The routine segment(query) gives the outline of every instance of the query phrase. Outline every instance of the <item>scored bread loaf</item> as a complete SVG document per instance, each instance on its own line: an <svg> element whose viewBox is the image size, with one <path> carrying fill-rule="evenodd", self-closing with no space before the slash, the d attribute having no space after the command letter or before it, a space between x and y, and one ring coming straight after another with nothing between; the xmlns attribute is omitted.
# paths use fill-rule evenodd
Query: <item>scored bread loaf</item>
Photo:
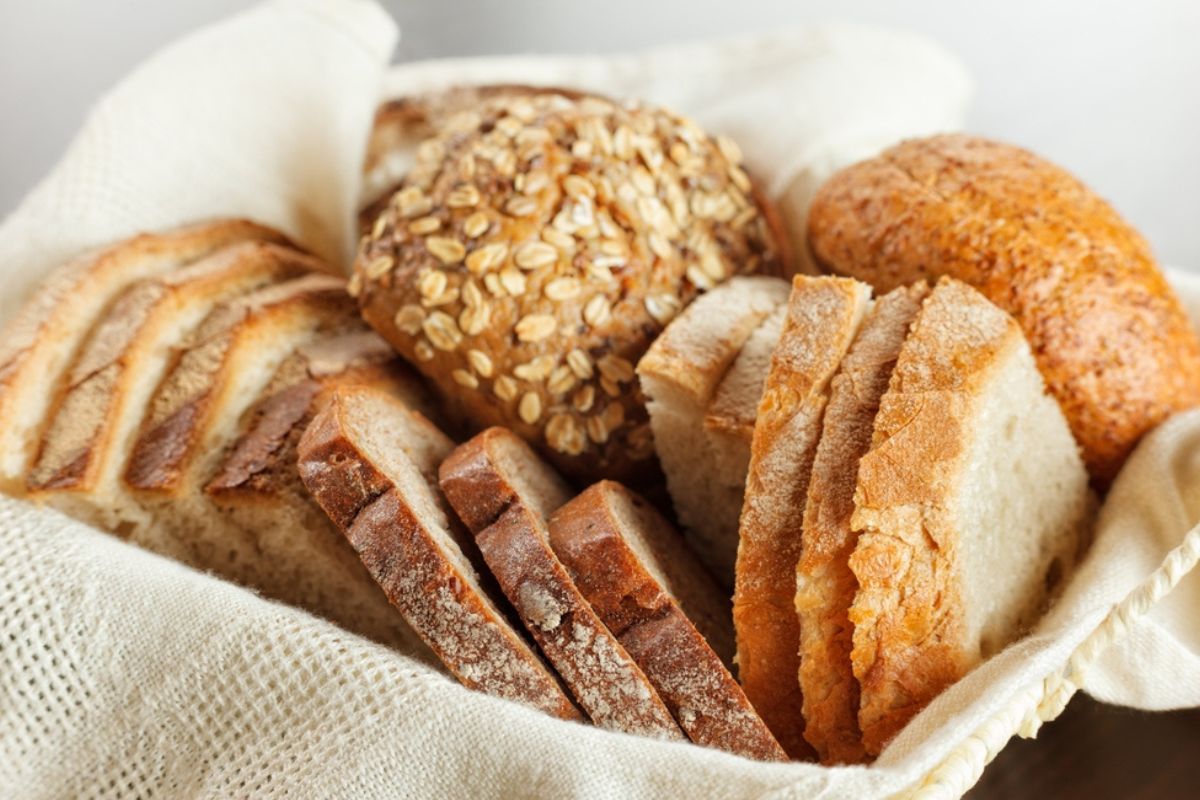
<svg viewBox="0 0 1200 800"><path fill-rule="evenodd" d="M143 234L74 260L52 272L4 328L0 340L0 437L0 490L21 495L27 468L36 455L44 423L56 399L61 380L91 328L115 297L132 283L175 270L238 242L258 240L287 244L286 236L246 220L219 220L159 234Z"/></svg>
<svg viewBox="0 0 1200 800"><path fill-rule="evenodd" d="M223 537L241 538L256 557L243 571L242 579L268 596L313 611L347 629L431 661L434 657L391 605L346 540L304 488L296 469L298 443L306 427L338 387L364 385L389 393L428 416L430 403L418 378L396 358L390 347L373 333L363 328L322 336L300 346L279 368L254 405L244 414L237 440L228 447L214 476L207 483L204 490L213 507L210 525L226 527Z"/></svg>
<svg viewBox="0 0 1200 800"><path fill-rule="evenodd" d="M453 443L428 420L393 397L363 386L336 390L302 436L298 451L298 471L307 489L355 549L361 560L391 601L457 679L469 688L527 704L564 719L581 718L551 671L508 622L482 588L469 558L464 553L465 536L450 515L437 485L437 467L453 449Z"/></svg>
<svg viewBox="0 0 1200 800"><path fill-rule="evenodd" d="M1044 608L1049 593L1072 568L1086 540L1090 519L1088 477L1060 408L1046 390L1029 348L1016 321L963 283L943 278L928 296L901 350L875 419L870 450L860 459L851 525L860 534L849 564L859 585L849 616L854 626L852 664L861 688L859 719L866 751L874 755L937 693L1026 630Z"/></svg>
<svg viewBox="0 0 1200 800"><path fill-rule="evenodd" d="M542 93L489 97L456 115L418 148L415 164L363 238L351 283L367 320L438 387L447 405L477 428L502 424L522 436L568 474L583 478L652 474L654 447L633 367L660 330L697 295L739 273L781 271L780 244L731 142L712 138L688 121L662 109L620 105L595 97Z"/></svg>
<svg viewBox="0 0 1200 800"><path fill-rule="evenodd" d="M117 526L120 520L113 502L141 417L179 345L217 304L276 282L319 270L321 262L291 249L262 241L232 245L184 268L138 282L119 295L93 327L67 372L56 406L45 426L35 461L26 476L27 491L34 497L104 529Z"/></svg>
<svg viewBox="0 0 1200 800"><path fill-rule="evenodd" d="M550 547L545 518L569 500L572 493L559 476L535 454L523 440L504 428L489 428L457 448L439 467L439 482L445 496L471 532L488 567L538 645L595 725L654 738L683 739L678 726L644 673L592 609Z"/></svg>
<svg viewBox="0 0 1200 800"><path fill-rule="evenodd" d="M736 277L700 297L668 325L637 364L637 372L648 410L656 449L678 518L692 545L719 578L731 585L736 550L740 496L736 509L722 503L728 499L714 479L718 451L704 431L704 418L715 392L744 343L766 316L787 300L788 283L776 277Z"/></svg>
<svg viewBox="0 0 1200 800"><path fill-rule="evenodd" d="M810 474L827 397L828 384L851 343L869 304L869 286L850 279L798 276L794 279L784 328L774 352L757 415L740 524L733 607L739 676L747 696L790 756L803 759L813 754L803 735L802 703L798 681L800 640L795 606L796 568L800 555L800 537Z"/></svg>
<svg viewBox="0 0 1200 800"><path fill-rule="evenodd" d="M1177 410L1200 404L1200 343L1179 300L1156 265L1147 242L1106 203L1066 171L1019 148L959 133L905 142L834 175L816 192L808 219L809 244L819 264L827 270L867 280L881 290L945 274L970 284L1014 316L1025 332L1049 388L1063 408L1091 472L1101 487L1111 480L1140 436Z"/></svg>
<svg viewBox="0 0 1200 800"><path fill-rule="evenodd" d="M830 384L829 397L814 458L803 519L800 557L796 570L796 604L800 635L800 680L806 737L823 763L858 763L865 758L858 721L859 688L850 662L853 628L847 616L859 584L848 566L857 538L850 526L859 460L870 447L875 415L905 337L929 289L922 283L892 291L876 300Z"/></svg>
<svg viewBox="0 0 1200 800"><path fill-rule="evenodd" d="M550 544L601 619L637 661L692 741L755 759L784 761L787 757L723 663L732 650L728 604L723 593L678 534L646 501L616 483L602 480L559 509L550 520Z"/></svg>
<svg viewBox="0 0 1200 800"><path fill-rule="evenodd" d="M129 531L135 543L244 582L256 555L239 536L226 536L226 529L211 524L211 512L203 498L203 484L213 475L226 446L235 439L242 415L268 383L277 367L295 348L321 331L356 324L353 306L341 280L327 275L311 275L267 287L218 307L187 337L177 358L158 387L144 415L124 473L125 496L114 498L119 512L138 522Z"/></svg>

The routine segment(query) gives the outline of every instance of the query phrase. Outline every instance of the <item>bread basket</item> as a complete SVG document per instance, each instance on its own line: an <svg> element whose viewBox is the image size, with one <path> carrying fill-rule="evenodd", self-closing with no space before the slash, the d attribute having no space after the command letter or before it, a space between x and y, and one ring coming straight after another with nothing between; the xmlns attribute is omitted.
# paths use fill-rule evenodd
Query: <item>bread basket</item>
<svg viewBox="0 0 1200 800"><path fill-rule="evenodd" d="M302 613L134 548L50 512L0 498L0 792L32 797L221 796L674 796L685 792L715 797L959 797L1013 736L1033 737L1081 688L1100 700L1151 710L1200 705L1200 579L1188 575L1199 559L1200 412L1171 419L1144 441L1110 491L1086 565L1037 631L984 664L933 702L871 768L762 764L685 744L653 742L549 719L519 706L468 692L431 668ZM933 45L905 35L845 27L830 27L613 57L488 58L386 67L395 38L394 24L371 2L271 1L164 49L99 103L61 163L0 228L0 309L6 317L48 268L83 250L141 231L219 215L245 215L276 226L342 264L352 248L362 146L378 100L459 83L500 82L565 85L670 104L738 140L789 218L797 218L823 176L898 139L961 126L971 85L960 66ZM1200 283L1183 272L1171 274L1195 321L1200 311Z"/></svg>

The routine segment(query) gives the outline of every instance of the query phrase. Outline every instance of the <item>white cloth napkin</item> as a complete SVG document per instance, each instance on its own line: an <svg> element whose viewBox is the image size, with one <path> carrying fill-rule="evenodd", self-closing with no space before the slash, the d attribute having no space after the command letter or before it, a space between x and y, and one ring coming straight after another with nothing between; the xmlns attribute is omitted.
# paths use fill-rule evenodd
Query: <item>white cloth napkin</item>
<svg viewBox="0 0 1200 800"><path fill-rule="evenodd" d="M468 692L443 674L307 615L135 548L53 513L0 497L0 797L630 797L876 797L910 786L995 713L1061 665L1119 599L1156 567L1200 516L1200 413L1179 416L1146 440L1114 487L1087 564L1041 630L992 659L937 699L870 769L761 764L685 744L655 742L556 721L517 705ZM793 215L827 170L899 138L960 125L970 85L957 63L918 38L840 27L610 58L522 58L409 65L383 75L396 30L375 5L351 0L276 0L190 37L158 54L101 102L61 164L0 229L0 306L6 314L47 269L78 250L128 235L204 217L242 213L281 227L332 259L347 253L364 140L378 92L431 88L462 80L561 83L670 103L715 129L735 136ZM1090 672L1086 689L1103 699L1149 709L1200 704L1200 580L1191 575ZM1180 287L1200 310L1200 287L1184 279Z"/></svg>

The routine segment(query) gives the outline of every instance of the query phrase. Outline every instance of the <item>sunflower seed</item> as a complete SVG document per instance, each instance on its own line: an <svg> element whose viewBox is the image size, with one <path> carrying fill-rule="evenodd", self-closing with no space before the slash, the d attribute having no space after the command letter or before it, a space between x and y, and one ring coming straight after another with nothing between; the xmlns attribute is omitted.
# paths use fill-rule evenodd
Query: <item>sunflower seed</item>
<svg viewBox="0 0 1200 800"><path fill-rule="evenodd" d="M542 404L538 395L534 392L527 392L522 396L518 406L518 413L521 419L526 423L530 425L536 424L541 416Z"/></svg>

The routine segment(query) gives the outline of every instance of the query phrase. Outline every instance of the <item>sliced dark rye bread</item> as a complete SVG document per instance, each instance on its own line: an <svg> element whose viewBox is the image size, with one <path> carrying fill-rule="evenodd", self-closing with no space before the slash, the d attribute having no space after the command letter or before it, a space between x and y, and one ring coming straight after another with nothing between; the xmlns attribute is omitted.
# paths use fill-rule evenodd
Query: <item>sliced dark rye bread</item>
<svg viewBox="0 0 1200 800"><path fill-rule="evenodd" d="M37 452L43 425L58 394L62 378L96 322L122 290L137 281L173 271L238 242L259 240L287 244L287 238L278 232L245 220L222 220L191 226L160 234L143 234L78 258L51 273L0 333L0 420L0 488L15 495L23 492L25 473Z"/></svg>
<svg viewBox="0 0 1200 800"><path fill-rule="evenodd" d="M218 307L187 337L145 413L124 474L125 502L118 512L127 516L129 535L136 543L241 582L249 582L257 554L238 538L224 536L225 531L210 525L210 511L204 501L203 486L215 471L224 450L237 436L240 419L290 353L319 333L358 324L354 306L340 279L323 275L311 275L262 289Z"/></svg>
<svg viewBox="0 0 1200 800"><path fill-rule="evenodd" d="M655 446L680 523L695 548L717 576L731 585L736 552L739 505L735 508L725 507L711 467L718 456L705 432L703 422L714 393L748 337L768 314L787 299L788 283L775 277L735 277L697 298L658 337L637 364L637 372L647 403Z"/></svg>
<svg viewBox="0 0 1200 800"><path fill-rule="evenodd" d="M439 467L439 480L443 493L471 532L488 567L538 645L596 726L654 738L683 739L681 732L649 680L581 594L550 546L545 518L569 500L573 493L555 471L538 457L524 441L507 429L491 427L458 447Z"/></svg>
<svg viewBox="0 0 1200 800"><path fill-rule="evenodd" d="M237 440L229 446L215 474L204 488L213 506L211 525L228 527L227 536L244 540L241 546L256 553L242 578L271 598L308 609L352 631L415 655L433 656L389 602L344 537L329 520L304 487L297 472L297 448L304 431L335 389L345 386L368 385L391 394L409 406L428 413L430 402L418 377L398 359L384 340L357 324L348 331L321 336L299 347L279 368L258 401L244 414Z"/></svg>
<svg viewBox="0 0 1200 800"><path fill-rule="evenodd" d="M858 462L871 445L874 417L905 338L930 288L923 283L889 292L874 303L831 383L809 484L801 540L801 556L796 569L796 607L800 628L800 685L803 697L805 736L823 763L857 763L866 760L858 724L859 688L850 662L853 628L847 616L858 586L848 561L858 539L851 527Z"/></svg>
<svg viewBox="0 0 1200 800"><path fill-rule="evenodd" d="M635 659L693 742L755 759L784 761L787 757L723 663L713 646L728 652L732 644L728 629L729 608L723 593L680 536L646 501L616 483L604 481L594 485L554 513L550 523L550 543L595 611Z"/></svg>
<svg viewBox="0 0 1200 800"><path fill-rule="evenodd" d="M427 419L390 395L363 386L336 390L304 434L299 446L298 471L308 490L355 549L364 565L402 615L449 669L466 687L526 704L566 720L581 717L554 675L486 594L453 529L455 525L437 485L437 467L453 449L453 443Z"/></svg>
<svg viewBox="0 0 1200 800"><path fill-rule="evenodd" d="M850 279L798 276L794 280L783 332L773 354L755 425L741 521L733 607L739 677L747 696L792 758L811 758L814 753L803 736L802 700L798 681L800 640L795 604L796 567L800 557L801 531L810 474L827 397L828 385L849 346L869 305L870 287Z"/></svg>
<svg viewBox="0 0 1200 800"><path fill-rule="evenodd" d="M216 305L273 283L321 270L321 261L273 243L251 242L229 246L188 266L132 284L115 300L96 324L68 370L63 391L44 429L36 459L26 477L27 491L34 497L102 528L117 525L110 512L117 506L113 499L142 416L177 348Z"/></svg>
<svg viewBox="0 0 1200 800"><path fill-rule="evenodd" d="M848 616L854 626L852 664L861 688L859 720L867 753L876 755L926 703L982 660L1028 630L1075 563L1090 533L1091 507L1087 473L1060 407L1047 392L1026 340L1014 319L964 284L944 277L927 297L903 345L875 418L870 450L860 459L851 525L860 534L849 564L859 585Z"/></svg>

